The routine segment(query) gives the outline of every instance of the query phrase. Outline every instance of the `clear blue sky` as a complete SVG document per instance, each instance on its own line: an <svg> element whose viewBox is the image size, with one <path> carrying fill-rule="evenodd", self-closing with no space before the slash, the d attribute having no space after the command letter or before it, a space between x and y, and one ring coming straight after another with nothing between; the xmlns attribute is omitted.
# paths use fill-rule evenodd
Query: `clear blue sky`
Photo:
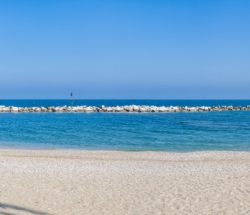
<svg viewBox="0 0 250 215"><path fill-rule="evenodd" d="M250 98L250 1L246 0L131 0L44 0L40 1L32 0L1 0L0 5L0 98L67 98L72 90L78 98L153 98L179 99L206 98Z"/></svg>

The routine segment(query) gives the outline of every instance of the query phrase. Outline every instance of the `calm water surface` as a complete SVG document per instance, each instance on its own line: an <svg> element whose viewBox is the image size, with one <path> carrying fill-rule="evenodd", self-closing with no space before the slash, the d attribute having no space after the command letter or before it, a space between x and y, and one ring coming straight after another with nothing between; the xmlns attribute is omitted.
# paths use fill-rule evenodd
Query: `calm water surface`
<svg viewBox="0 0 250 215"><path fill-rule="evenodd" d="M103 105L107 106L126 105L133 105L131 104L140 105L150 105L163 106L161 105L170 106L170 105L177 106L204 106L227 105L242 105L240 106L250 105L250 100L75 100L74 105L88 105L99 106ZM0 100L0 105L13 106L29 107L34 106L58 106L71 105L71 104L70 100L47 100L43 99L45 100Z"/></svg>
<svg viewBox="0 0 250 215"><path fill-rule="evenodd" d="M47 148L51 149L58 148L85 149L124 150L145 150L184 151L211 150L237 150L250 151L250 112L239 111L235 112L180 113L0 113L0 147L15 148ZM83 105L114 105L137 104L166 105L250 105L249 100L157 100L79 100L75 103ZM1 100L0 105L33 106L67 105L70 101L66 100Z"/></svg>

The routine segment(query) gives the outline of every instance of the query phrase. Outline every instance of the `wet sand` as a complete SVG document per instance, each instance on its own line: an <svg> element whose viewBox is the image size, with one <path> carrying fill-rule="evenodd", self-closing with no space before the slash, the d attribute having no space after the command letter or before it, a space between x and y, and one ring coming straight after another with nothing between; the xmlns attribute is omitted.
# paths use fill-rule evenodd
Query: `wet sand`
<svg viewBox="0 0 250 215"><path fill-rule="evenodd" d="M149 152L88 151L72 150L12 150L0 149L0 215L27 214L50 214L67 215L96 214L119 215L124 214L128 215L175 214L207 214L224 214L241 215L250 214L250 152L205 152L183 153Z"/></svg>

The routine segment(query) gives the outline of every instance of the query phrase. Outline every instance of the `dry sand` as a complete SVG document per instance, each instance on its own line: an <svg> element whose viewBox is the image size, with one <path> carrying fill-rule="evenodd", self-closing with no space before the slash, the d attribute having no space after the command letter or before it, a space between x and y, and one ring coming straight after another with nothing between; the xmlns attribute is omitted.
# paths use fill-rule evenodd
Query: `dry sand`
<svg viewBox="0 0 250 215"><path fill-rule="evenodd" d="M119 215L170 214L204 214L208 215L223 214L242 215L250 214L250 153L236 152L209 152L187 153L141 152L68 151L60 150L51 151L19 150L2 150L0 152L0 215L28 214L43 215L47 214L70 215L95 214Z"/></svg>

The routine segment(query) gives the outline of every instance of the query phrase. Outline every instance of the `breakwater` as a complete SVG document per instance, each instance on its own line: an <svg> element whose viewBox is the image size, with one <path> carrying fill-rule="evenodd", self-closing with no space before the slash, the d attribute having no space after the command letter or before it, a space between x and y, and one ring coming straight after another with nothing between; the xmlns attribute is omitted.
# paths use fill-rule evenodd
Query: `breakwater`
<svg viewBox="0 0 250 215"><path fill-rule="evenodd" d="M39 107L26 107L4 106L0 106L0 112L15 112L13 113L22 112L204 112L227 111L250 111L250 105L246 106L158 106L136 105L127 105L125 106L61 106Z"/></svg>

